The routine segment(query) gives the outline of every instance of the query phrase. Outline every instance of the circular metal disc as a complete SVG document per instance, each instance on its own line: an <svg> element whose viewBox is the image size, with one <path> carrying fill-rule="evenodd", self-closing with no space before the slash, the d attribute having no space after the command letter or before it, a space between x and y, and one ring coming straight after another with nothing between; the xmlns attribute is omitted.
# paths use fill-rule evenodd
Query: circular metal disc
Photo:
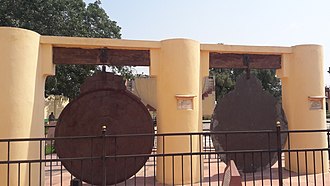
<svg viewBox="0 0 330 186"><path fill-rule="evenodd" d="M151 116L145 107L137 97L125 90L115 90L107 89L89 92L80 96L75 100L69 103L67 107L64 109L59 118L55 133L55 137L92 136L98 136L100 137L69 139L56 139L55 146L58 155L61 159L70 158L74 159L81 158L80 160L61 160L67 170L76 177L87 183L98 185L103 184L105 180L107 185L121 182L131 177L141 169L147 160L152 150L154 137L154 130ZM106 135L110 135L104 138L102 138L102 126L106 125ZM140 157L115 157L122 155L143 155ZM117 134L132 134L133 136L119 136ZM135 136L133 134L150 134L146 136ZM107 158L102 160L101 156L106 154ZM117 135L116 137L111 135Z"/></svg>
<svg viewBox="0 0 330 186"><path fill-rule="evenodd" d="M246 172L253 172L262 170L274 164L277 159L276 152L267 152L269 150L277 150L276 122L280 120L282 129L283 130L287 129L287 123L281 104L270 94L262 89L261 82L253 75L248 80L243 76L238 79L234 90L225 95L218 103L214 111L210 128L212 132L224 132L222 133L211 135L214 147L218 151L243 151L262 150L266 151L262 153L232 153L224 155L220 155L221 159L226 162L233 159L239 170ZM271 133L248 133L248 131L259 131L261 130L275 131ZM245 133L227 134L223 134L227 131L245 131ZM282 133L282 147L286 140L286 134Z"/></svg>

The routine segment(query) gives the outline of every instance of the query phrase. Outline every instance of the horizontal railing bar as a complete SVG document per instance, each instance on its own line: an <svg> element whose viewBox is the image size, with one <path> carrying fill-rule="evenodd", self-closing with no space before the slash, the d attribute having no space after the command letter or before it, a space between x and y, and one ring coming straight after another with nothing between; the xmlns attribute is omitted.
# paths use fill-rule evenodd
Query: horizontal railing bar
<svg viewBox="0 0 330 186"><path fill-rule="evenodd" d="M314 130L310 129L306 130L298 129L300 130L282 130L279 132L284 133L304 133L311 132L309 133L316 132L330 132L330 129L318 129Z"/></svg>
<svg viewBox="0 0 330 186"><path fill-rule="evenodd" d="M235 154L244 153L242 154L255 153L262 153L277 152L277 149L272 149L268 150L242 150L236 151L238 150L230 151L223 151L201 152L197 152L175 153L168 153L162 154L164 153L154 154L142 154L122 155L118 155L106 156L104 157L108 159L115 158L122 158L153 157L157 157L178 156L182 156L209 155L218 155ZM54 162L63 161L84 160L89 160L102 159L102 156L96 156L92 157L88 157L70 158L45 159L23 160L21 160L0 161L0 164L6 164L25 163L41 163ZM317 151L326 151L330 150L330 148L316 148L314 149L298 149L282 150L282 152L306 152L312 151L310 152Z"/></svg>
<svg viewBox="0 0 330 186"><path fill-rule="evenodd" d="M202 135L207 136L215 134L221 134L225 135L232 134L242 134L261 133L265 133L263 134L272 133L276 133L276 131L270 130L259 130L257 131L231 131L211 132L204 132L176 133L163 133L151 134L153 133L145 134L123 134L109 135L105 135L105 137L130 137L151 136L157 136L155 137L162 136L177 136L188 135L197 136ZM62 139L75 139L96 138L100 138L104 136L100 135L102 134L95 136L72 136L66 137L38 138L22 138L4 139L0 139L0 142L7 142L28 141L44 141ZM325 132L329 133L330 129L326 129L328 130L283 130L279 132L284 133L304 133L321 132Z"/></svg>

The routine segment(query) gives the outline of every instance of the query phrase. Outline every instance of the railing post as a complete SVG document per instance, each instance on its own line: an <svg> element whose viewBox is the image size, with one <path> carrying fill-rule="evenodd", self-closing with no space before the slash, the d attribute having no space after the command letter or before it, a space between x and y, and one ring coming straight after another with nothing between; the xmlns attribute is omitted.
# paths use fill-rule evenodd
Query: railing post
<svg viewBox="0 0 330 186"><path fill-rule="evenodd" d="M105 150L106 144L106 136L105 138L106 132L106 128L107 128L104 124L102 127L102 164L103 172L102 170L103 177L102 186L106 186L106 178L107 180L106 175L106 148Z"/></svg>
<svg viewBox="0 0 330 186"><path fill-rule="evenodd" d="M281 124L278 120L276 123L277 133L277 148L278 164L278 172L279 186L282 186L283 185L282 168L282 153L281 136Z"/></svg>
<svg viewBox="0 0 330 186"><path fill-rule="evenodd" d="M327 128L327 141L328 143L327 144L329 149L328 152L328 156L329 158L328 159L330 160L330 128Z"/></svg>

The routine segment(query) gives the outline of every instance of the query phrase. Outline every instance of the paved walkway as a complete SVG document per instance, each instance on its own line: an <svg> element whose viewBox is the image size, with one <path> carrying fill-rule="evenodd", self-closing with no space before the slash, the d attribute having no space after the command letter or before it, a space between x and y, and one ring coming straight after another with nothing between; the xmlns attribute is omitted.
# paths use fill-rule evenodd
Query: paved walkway
<svg viewBox="0 0 330 186"><path fill-rule="evenodd" d="M313 185L317 186L328 185L330 186L330 175L329 171L323 174L299 175L296 173L287 171L283 169L283 185L291 185L295 186L300 185ZM222 162L217 161L216 155L211 155L211 157L205 156L203 165L204 171L204 176L201 183L196 183L192 185L222 185L223 173L226 165ZM266 186L271 185L278 186L278 172L277 163L270 169L264 170L263 172L259 172L241 175L242 179L242 185L253 186L257 186L262 185ZM120 184L116 184L119 186L128 185L164 185L157 182L154 174L156 165L154 165L154 160L152 156L143 168L133 177ZM72 177L69 172L65 170L64 166L60 166L60 162L58 163L53 163L51 167L48 162L46 168L45 181L45 185L62 185L66 186L70 184ZM208 135L203 141L204 147L212 147L212 142ZM51 156L49 154L47 158L57 159L56 153ZM203 129L208 130L209 128L209 124L205 123ZM330 123L327 123L329 129L330 127ZM85 184L83 185L87 186L90 184ZM282 164L284 165L284 160Z"/></svg>
<svg viewBox="0 0 330 186"><path fill-rule="evenodd" d="M221 185L222 183L224 169L226 165L222 162L218 162L214 154L210 158L206 157L204 159L204 176L201 183L196 183L192 185ZM283 181L284 185L317 185L315 186L330 185L330 173L328 172L323 174L307 175L299 175L296 173L291 172L291 178L289 171L283 170ZM255 185L266 185L264 186L273 185L278 185L278 169L276 163L271 169L272 174L270 174L270 169L260 172L245 174L241 175L242 179L242 185L246 185L250 186ZM155 169L154 160L152 156L146 164L136 175L129 179L125 182L118 184L118 186L129 185L156 185L158 186L163 184L157 182L154 175ZM55 186L63 185L65 186L70 185L71 176L69 172L64 169L63 165L61 169L60 163L53 163L51 167L49 162L46 167L45 181L45 185L57 185ZM87 186L91 184L84 183L83 186ZM52 155L54 159L57 155Z"/></svg>

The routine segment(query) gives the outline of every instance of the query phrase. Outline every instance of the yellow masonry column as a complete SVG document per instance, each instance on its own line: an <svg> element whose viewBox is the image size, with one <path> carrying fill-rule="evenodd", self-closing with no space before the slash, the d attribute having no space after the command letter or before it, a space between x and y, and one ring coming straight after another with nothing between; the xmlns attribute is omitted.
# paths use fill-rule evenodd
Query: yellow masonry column
<svg viewBox="0 0 330 186"><path fill-rule="evenodd" d="M202 124L202 119L204 115L208 117L211 117L213 113L215 106L215 91L212 91L205 97L201 99L200 108L200 115L201 121L200 121ZM201 85L200 96L201 94L202 96L204 87L206 87L208 83L209 75L209 52L207 51L202 51L201 54L201 68L200 66L201 72Z"/></svg>
<svg viewBox="0 0 330 186"><path fill-rule="evenodd" d="M288 120L289 130L313 130L326 129L325 116L324 88L323 67L323 54L322 47L318 45L301 45L297 46L293 46L293 54L284 54L282 58L282 69L277 72L282 81L282 96L283 106ZM286 169L291 169L293 171L303 173L314 173L314 160L315 162L316 173L327 172L329 167L328 160L328 154L325 150L323 154L319 151L315 152L315 157L312 151L307 153L307 159L305 156L305 152L298 153L298 159L296 152L286 153L285 156L285 163ZM300 149L323 148L327 148L327 138L326 133L290 133L290 149ZM306 164L308 164L308 170L306 170Z"/></svg>
<svg viewBox="0 0 330 186"><path fill-rule="evenodd" d="M0 27L0 83L1 87L0 96L0 123L1 127L0 134L1 139L44 137L43 119L44 99L44 84L45 78L42 71L47 70L47 66L39 64L40 59L46 58L45 54L51 54L51 48L45 46L41 48L39 44L40 35L31 31L22 29L5 27ZM0 185L33 185L43 185L43 175L44 165L37 163L30 164L26 163L17 164L13 163L8 166L7 164L0 164ZM8 147L8 143L4 142L0 142L0 161L6 161L40 159L40 155L44 155L43 149L39 148L44 146L39 141L27 142L16 142L12 141ZM42 55L40 55L42 49L46 53ZM9 172L9 180L6 179ZM8 148L10 155L8 156ZM48 65L49 68L53 65Z"/></svg>
<svg viewBox="0 0 330 186"><path fill-rule="evenodd" d="M157 71L157 124L158 133L162 133L201 132L200 111L199 113L201 100L200 91L200 44L196 41L185 39L162 40L161 45L160 58ZM183 156L180 155L176 156L168 156L165 158L159 157L157 160L157 180L162 183L171 184L187 184L200 181L202 175L200 170L201 162L199 155L187 155ZM195 135L195 136L184 135L180 136L172 136L158 137L157 142L157 153L162 154L200 152L202 147L200 147L202 136Z"/></svg>

